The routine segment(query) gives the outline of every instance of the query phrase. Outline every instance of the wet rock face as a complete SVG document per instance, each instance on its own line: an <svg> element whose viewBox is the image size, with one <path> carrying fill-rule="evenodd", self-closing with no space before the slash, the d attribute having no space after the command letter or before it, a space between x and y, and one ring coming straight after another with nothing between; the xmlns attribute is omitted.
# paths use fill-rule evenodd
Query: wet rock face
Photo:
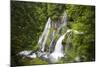
<svg viewBox="0 0 100 67"><path fill-rule="evenodd" d="M49 50L49 51L51 54L54 50L56 43L56 41L54 39L51 43Z"/></svg>

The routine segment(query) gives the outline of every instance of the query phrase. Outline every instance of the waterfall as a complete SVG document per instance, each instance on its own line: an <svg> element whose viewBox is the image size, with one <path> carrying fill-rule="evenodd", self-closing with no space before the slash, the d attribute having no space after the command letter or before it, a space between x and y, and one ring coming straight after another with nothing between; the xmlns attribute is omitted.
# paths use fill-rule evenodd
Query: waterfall
<svg viewBox="0 0 100 67"><path fill-rule="evenodd" d="M63 24L61 25L63 26L67 25L67 15L65 11L62 19Z"/></svg>
<svg viewBox="0 0 100 67"><path fill-rule="evenodd" d="M61 22L62 23L58 29L58 33L61 29L62 28L64 28L62 27L67 26L68 22L67 21L67 15L65 11L62 17Z"/></svg>
<svg viewBox="0 0 100 67"><path fill-rule="evenodd" d="M58 52L63 53L63 51L62 40L64 39L65 35L65 34L61 36L58 40L56 44L54 52Z"/></svg>
<svg viewBox="0 0 100 67"><path fill-rule="evenodd" d="M51 19L49 17L48 20L46 24L43 32L39 39L38 43L40 46L40 50L43 51L44 51L46 42L47 40L48 35L50 31L51 25Z"/></svg>
<svg viewBox="0 0 100 67"><path fill-rule="evenodd" d="M49 55L49 58L50 62L53 62L51 63L55 62L54 63L60 61L58 60L62 57L64 57L63 47L62 42L62 41L64 38L66 34L66 32L64 35L60 36L60 37L57 42L55 46L55 48L53 52Z"/></svg>
<svg viewBox="0 0 100 67"><path fill-rule="evenodd" d="M67 20L67 16L65 11L63 16L62 16L60 21L56 23L54 23L55 26L57 26L57 31L53 30L54 31L50 31L50 30L52 26L53 28L53 23L51 23L51 19L49 18L48 17L48 21L47 21L45 26L43 32L39 38L38 44L40 48L38 51L34 53L31 49L31 51L27 50L19 52L18 55L24 56L25 57L32 58L41 57L39 58L44 59L50 61L51 63L55 63L59 61L63 56L64 58L65 51L64 53L64 48L62 44L62 42L65 37L66 34L67 36L67 42L66 40L67 44L68 45L71 39L71 35L74 33L75 34L83 34L83 32L80 32L76 30L69 29L68 28L66 32L66 30L65 26L66 27L68 23ZM47 38L51 39L50 40L49 51L48 52L43 50L45 50L45 45L47 41ZM59 37L58 40L56 40L57 38L55 40L55 35L60 36ZM65 31L63 33L61 32L60 31ZM62 34L59 35L59 32ZM49 35L50 32L51 35ZM68 48L67 46L66 50ZM78 59L77 57L76 60Z"/></svg>
<svg viewBox="0 0 100 67"><path fill-rule="evenodd" d="M64 57L64 53L63 48L62 41L64 38L67 32L63 35L61 36L60 37L57 42L55 41L54 36L54 35L58 34L53 31L53 36L51 40L50 46L49 47L49 51L48 60L51 62L58 62L59 60L59 58ZM61 22L60 20L60 25L58 27L58 32L65 26L67 25L67 16L65 11L64 14L62 17ZM59 24L58 22L57 24Z"/></svg>

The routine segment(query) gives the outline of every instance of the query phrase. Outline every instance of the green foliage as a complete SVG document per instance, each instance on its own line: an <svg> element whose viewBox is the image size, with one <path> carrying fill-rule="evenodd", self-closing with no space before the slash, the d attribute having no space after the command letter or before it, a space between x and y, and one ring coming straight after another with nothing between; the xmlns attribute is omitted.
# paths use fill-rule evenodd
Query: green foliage
<svg viewBox="0 0 100 67"><path fill-rule="evenodd" d="M72 38L72 50L69 50L68 55L69 55L67 59L72 61L74 62L75 57L80 56L80 58L83 58L82 61L94 61L95 59L95 46L94 48L95 44L95 7L89 6L77 6L71 5L67 8L69 9L67 10L69 14L68 13L69 21L71 21L71 27L72 29L84 32L84 34L82 35L76 35L74 34Z"/></svg>
<svg viewBox="0 0 100 67"><path fill-rule="evenodd" d="M54 21L57 21L61 15L64 11L66 7L64 4L47 4L47 8L48 16L52 18L51 19Z"/></svg>

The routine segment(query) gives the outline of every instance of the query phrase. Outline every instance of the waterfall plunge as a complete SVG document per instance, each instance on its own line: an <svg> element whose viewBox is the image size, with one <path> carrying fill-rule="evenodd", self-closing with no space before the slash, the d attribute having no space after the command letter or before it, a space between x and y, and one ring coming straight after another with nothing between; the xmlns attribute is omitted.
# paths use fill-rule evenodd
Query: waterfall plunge
<svg viewBox="0 0 100 67"><path fill-rule="evenodd" d="M74 32L75 34L79 33L77 34L82 34L84 32L78 32L77 30L68 29L64 35L63 33L62 37L61 35L57 42L55 46L55 48L53 52L49 55L49 61L53 63L55 63L59 61L63 56L64 58L64 52L62 42L65 37L66 33L68 37L69 40L71 36L71 32ZM77 31L77 33L75 32ZM69 33L70 33L70 34L69 35Z"/></svg>
<svg viewBox="0 0 100 67"><path fill-rule="evenodd" d="M63 47L62 42L62 41L64 38L66 34L65 32L65 34L61 36L58 40L56 44L55 49L49 56L49 58L50 62L54 63L59 61L60 59L60 58L64 57Z"/></svg>
<svg viewBox="0 0 100 67"><path fill-rule="evenodd" d="M50 44L49 50L50 52L54 46L55 46L54 50L51 54L49 51L48 58L48 59L51 63L55 62L53 63L60 61L58 60L62 57L64 57L63 47L62 42L62 41L64 38L66 34L66 32L64 35L60 36L61 37L57 40L56 44L53 42L55 42L54 39L54 35L56 35L54 31L53 32L53 37ZM45 26L45 28L40 38L39 39L38 43L40 46L42 52L43 50L43 53L40 52L39 54L42 54L41 57L43 55L45 47L46 42L48 37L48 35L50 31L51 26L51 22L50 18L49 18ZM63 28L66 24L67 26L67 17L65 12L62 18L60 26L58 27L58 31L62 29L60 28ZM47 55L46 53L44 56Z"/></svg>

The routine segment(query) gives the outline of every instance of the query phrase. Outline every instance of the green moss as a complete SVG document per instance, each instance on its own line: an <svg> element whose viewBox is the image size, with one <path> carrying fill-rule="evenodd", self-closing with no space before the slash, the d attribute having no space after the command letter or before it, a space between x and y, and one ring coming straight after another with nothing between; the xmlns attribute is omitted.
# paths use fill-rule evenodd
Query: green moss
<svg viewBox="0 0 100 67"><path fill-rule="evenodd" d="M37 58L30 61L34 64L48 64L48 62L44 61L39 58Z"/></svg>
<svg viewBox="0 0 100 67"><path fill-rule="evenodd" d="M20 59L21 61L20 60L21 65L33 65L44 64L48 64L48 62L44 61L39 58L32 59L26 58L22 59Z"/></svg>

